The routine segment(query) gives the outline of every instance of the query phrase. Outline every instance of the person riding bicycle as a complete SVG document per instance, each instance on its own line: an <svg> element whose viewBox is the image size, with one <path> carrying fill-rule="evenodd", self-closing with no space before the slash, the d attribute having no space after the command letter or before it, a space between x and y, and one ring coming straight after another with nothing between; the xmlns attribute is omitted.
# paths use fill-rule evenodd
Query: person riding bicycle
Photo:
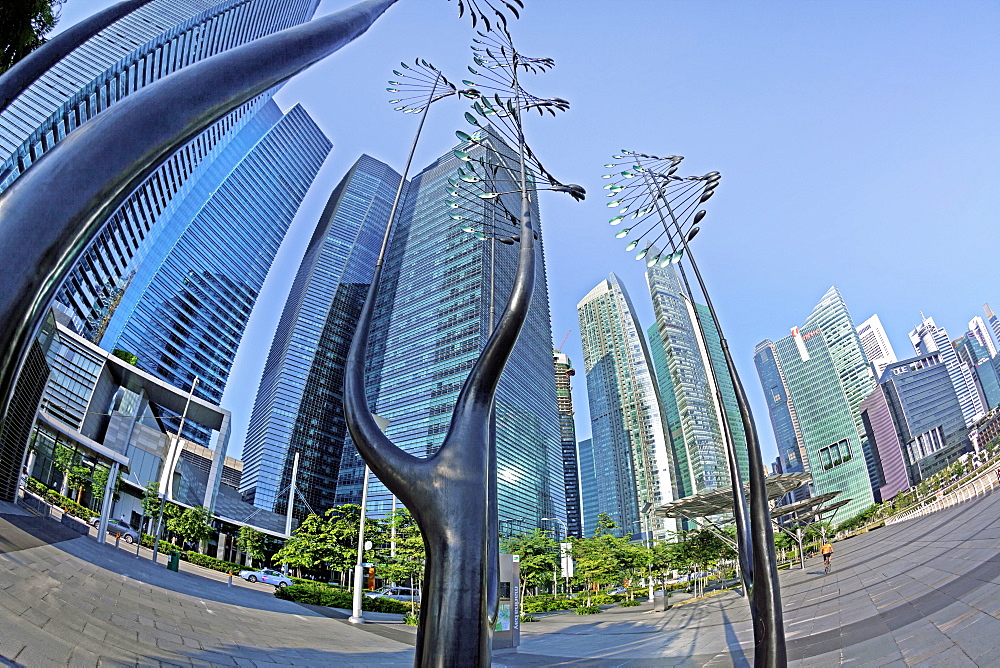
<svg viewBox="0 0 1000 668"><path fill-rule="evenodd" d="M827 567L830 565L833 551L833 546L828 540L821 546L821 553L823 556L824 566Z"/></svg>

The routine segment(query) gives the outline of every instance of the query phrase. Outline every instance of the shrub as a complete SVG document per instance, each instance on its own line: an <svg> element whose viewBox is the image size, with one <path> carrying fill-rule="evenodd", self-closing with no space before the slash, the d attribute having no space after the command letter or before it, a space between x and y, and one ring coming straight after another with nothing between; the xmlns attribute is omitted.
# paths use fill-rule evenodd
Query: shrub
<svg viewBox="0 0 1000 668"><path fill-rule="evenodd" d="M350 591L333 588L321 583L311 583L309 584L298 584L276 589L275 594L277 598L303 603L345 609L351 609L353 605L353 597ZM410 608L409 604L394 599L362 597L362 611L383 612L401 614L408 613Z"/></svg>
<svg viewBox="0 0 1000 668"><path fill-rule="evenodd" d="M419 615L410 612L406 612L403 619L405 625L418 626L419 624Z"/></svg>
<svg viewBox="0 0 1000 668"><path fill-rule="evenodd" d="M539 620L535 617L528 615L522 614L520 617L520 623L527 623L536 622Z"/></svg>
<svg viewBox="0 0 1000 668"><path fill-rule="evenodd" d="M641 605L641 602L637 600L625 600L620 603L620 607L633 607Z"/></svg>
<svg viewBox="0 0 1000 668"><path fill-rule="evenodd" d="M606 594L594 594L591 598L591 603L594 605L604 605L614 603L616 602L616 598L614 596Z"/></svg>
<svg viewBox="0 0 1000 668"><path fill-rule="evenodd" d="M193 551L181 552L181 559L200 566L218 571L237 574L243 569L240 565L234 562L225 561Z"/></svg>
<svg viewBox="0 0 1000 668"><path fill-rule="evenodd" d="M578 605L579 601L575 599L566 597L554 597L550 595L545 595L526 598L522 607L523 612L528 613L537 613L554 611L569 610L574 608Z"/></svg>
<svg viewBox="0 0 1000 668"><path fill-rule="evenodd" d="M595 605L585 606L587 605L582 605L577 607L575 611L577 615L585 615L598 614L602 612L599 606Z"/></svg>

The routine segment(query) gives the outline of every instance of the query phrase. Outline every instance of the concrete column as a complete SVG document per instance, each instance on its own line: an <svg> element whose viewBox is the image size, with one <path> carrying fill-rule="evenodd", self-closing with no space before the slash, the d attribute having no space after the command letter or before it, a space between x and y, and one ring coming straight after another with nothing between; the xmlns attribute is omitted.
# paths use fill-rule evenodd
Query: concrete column
<svg viewBox="0 0 1000 668"><path fill-rule="evenodd" d="M119 470L119 462L112 462L105 488L100 519L98 526L98 534L97 539L100 544L104 543L107 530L107 526L113 501L112 499L114 486Z"/></svg>

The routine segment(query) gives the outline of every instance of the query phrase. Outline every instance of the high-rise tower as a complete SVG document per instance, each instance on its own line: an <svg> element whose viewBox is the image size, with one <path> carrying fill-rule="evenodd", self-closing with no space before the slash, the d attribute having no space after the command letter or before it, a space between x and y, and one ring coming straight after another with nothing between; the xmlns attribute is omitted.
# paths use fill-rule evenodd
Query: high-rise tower
<svg viewBox="0 0 1000 668"><path fill-rule="evenodd" d="M824 295L802 327L793 327L791 335L773 343L766 341L757 346L757 367L765 393L772 393L769 407L776 436L783 455L794 450L789 433L801 439L816 494L842 490L842 499L853 499L840 513L846 519L873 504L880 480L875 455L871 450L859 408L875 386L873 375L849 312L838 290L834 286ZM780 395L782 388L787 391L787 398Z"/></svg>
<svg viewBox="0 0 1000 668"><path fill-rule="evenodd" d="M271 101L235 137L170 216L153 247L141 261L100 343L105 349L122 348L138 355L137 366L178 387L188 387L196 375L199 379L196 395L218 404L221 398L243 331L270 265L299 205L332 145L302 107L296 106L283 115ZM204 444L208 436L191 429L186 437Z"/></svg>
<svg viewBox="0 0 1000 668"><path fill-rule="evenodd" d="M597 486L597 507L584 506L584 525L593 526L599 513L607 512L625 534L633 533L634 527L646 519L649 509L671 501L676 497L675 468L669 447L652 360L627 292L616 276L612 273L609 278L596 286L577 305L583 347L591 420L594 464ZM673 520L655 520L652 528L655 536L662 537L674 528Z"/></svg>
<svg viewBox="0 0 1000 668"><path fill-rule="evenodd" d="M285 513L293 453L300 453L297 485L315 511L322 512L336 504L344 443L349 441L343 411L344 366L358 317L367 294L400 175L384 163L363 154L335 188L314 231L285 304L262 375L244 449L241 494L260 508Z"/></svg>
<svg viewBox="0 0 1000 668"><path fill-rule="evenodd" d="M922 356L937 352L945 365L961 406L966 426L971 426L984 412L982 401L974 379L973 372L960 359L945 329L937 326L932 318L923 317L922 322L908 334L918 356Z"/></svg>
<svg viewBox="0 0 1000 668"><path fill-rule="evenodd" d="M260 37L306 21L314 14L318 0L154 0L113 23L50 68L0 115L0 192L36 160L80 126L130 94L190 64ZM176 205L250 119L268 102L273 89L241 106L210 127L169 158L108 218L108 223L71 271L56 297L56 304L73 319L75 327L91 340L98 342L138 263L158 237L164 223Z"/></svg>
<svg viewBox="0 0 1000 668"><path fill-rule="evenodd" d="M553 354L557 401L559 412L564 485L566 504L566 533L571 536L582 537L582 524L580 490L580 477L572 397L571 378L575 373L568 355L555 350Z"/></svg>
<svg viewBox="0 0 1000 668"><path fill-rule="evenodd" d="M656 317L655 344L653 329L649 330L658 387L676 468L676 487L679 498L730 485L725 442L725 419L731 429L743 480L747 481L748 465L745 436L732 380L724 360L719 332L707 307L693 303L683 291L674 264L663 267L654 265L646 270L646 277ZM664 353L661 361L658 351L660 347Z"/></svg>
<svg viewBox="0 0 1000 668"><path fill-rule="evenodd" d="M481 229L493 219L506 226L507 218L495 200L503 200L508 210L520 210L519 194L483 199L481 214L469 214L460 224L450 217L448 182L465 163L449 151L412 178L387 255L369 353L369 395L374 412L388 420L387 435L400 447L418 457L432 456L443 442L460 389L492 331L510 293L519 246L494 240L492 234L473 235L462 230L463 223ZM504 522L522 520L537 527L541 517L565 518L560 422L553 369L552 339L541 227L536 225L538 236L534 294L520 336L500 379L495 405L498 470L499 518ZM374 480L369 491L369 511L378 514L389 512L395 504L392 495L382 484ZM479 132L479 142L491 144L498 152L514 158L511 150L487 129ZM485 149L466 141L457 148L476 159ZM533 220L539 222L537 200L530 201ZM353 465L341 471L341 480L354 471ZM343 457L355 457L353 444ZM485 183L463 185L485 189ZM500 187L501 191L515 191L517 187Z"/></svg>
<svg viewBox="0 0 1000 668"><path fill-rule="evenodd" d="M981 316L975 316L968 324L969 330L975 337L980 344L986 348L991 358L997 356L997 349L989 329Z"/></svg>
<svg viewBox="0 0 1000 668"><path fill-rule="evenodd" d="M874 370L874 375L876 379L880 377L885 367L897 360L896 356L878 315L876 313L856 328L863 349Z"/></svg>

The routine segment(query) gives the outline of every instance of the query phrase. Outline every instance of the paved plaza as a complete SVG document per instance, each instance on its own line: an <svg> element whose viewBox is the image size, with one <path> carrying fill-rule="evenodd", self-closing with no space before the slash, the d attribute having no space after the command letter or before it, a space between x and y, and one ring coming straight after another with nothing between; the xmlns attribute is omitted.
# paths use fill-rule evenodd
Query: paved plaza
<svg viewBox="0 0 1000 668"><path fill-rule="evenodd" d="M275 599L267 586L237 582L228 587L225 575L183 563L180 574L151 563L148 550L116 549L8 504L0 504L0 653L4 665L42 666L55 665L359 665L412 665L414 629L401 624L398 616L384 615L361 627L348 624L344 613ZM824 576L820 559L808 560L805 568L780 573L790 665L1000 666L1000 495L987 495L928 516L885 528L835 544L834 572ZM747 602L733 591L703 599L680 604L665 612L652 612L648 603L634 608L610 608L600 615L583 617L570 613L542 615L536 623L522 624L522 643L517 652L496 652L495 666L723 666L752 664L752 638Z"/></svg>

